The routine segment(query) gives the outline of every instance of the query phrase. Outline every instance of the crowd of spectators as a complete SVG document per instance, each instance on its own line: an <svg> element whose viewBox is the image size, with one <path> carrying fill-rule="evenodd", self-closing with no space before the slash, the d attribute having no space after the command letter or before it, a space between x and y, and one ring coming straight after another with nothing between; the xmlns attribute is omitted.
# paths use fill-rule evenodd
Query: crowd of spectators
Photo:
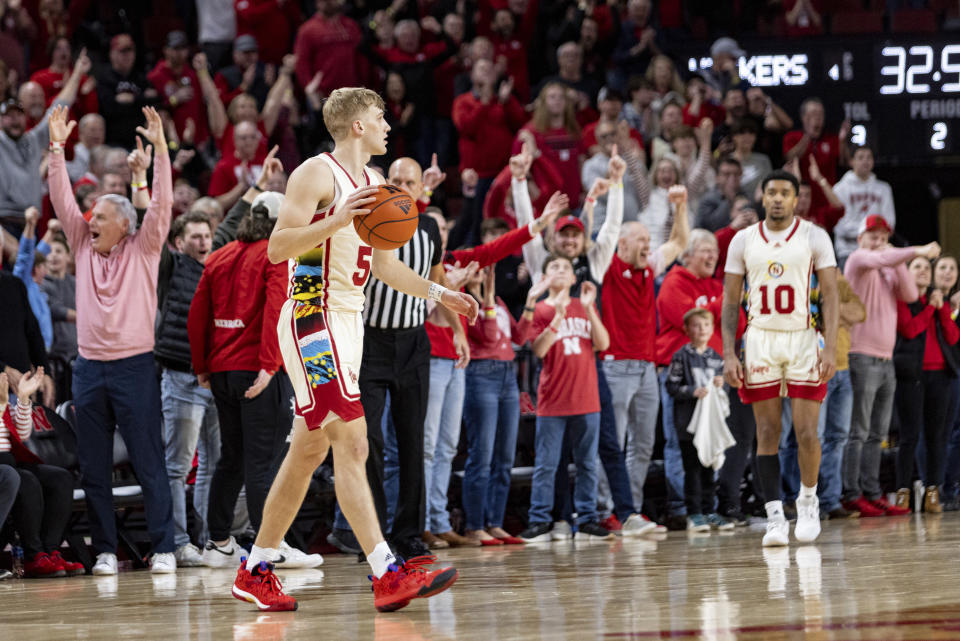
<svg viewBox="0 0 960 641"><path fill-rule="evenodd" d="M267 490L285 445L292 391L277 358L275 322L287 279L261 255L291 170L333 146L321 115L323 99L338 87L367 86L382 94L390 130L387 155L370 161L384 176L392 162L414 177L388 177L411 193L440 229L445 280L475 295L483 309L478 325L456 333L433 313L425 321L433 343L424 458L428 464L422 540L432 547L513 544L577 536L606 538L688 527L697 531L744 525L753 505L741 482L749 472L755 429L750 409L728 393L730 447L707 468L685 429L696 401L724 388L689 374L712 366L722 353L719 322L726 251L735 233L762 219L761 180L780 166L800 179L797 214L830 232L843 274L839 366L821 413L821 503L823 519L956 510L960 462L960 290L956 260L932 244L900 248L892 188L875 175L873 150L851 145L849 122L828 130L835 117L812 95L792 114L739 76L737 32L805 38L829 28L828 2L742 3L730 12L683 0L508 0L348 3L338 0L196 0L116 12L113 2L0 0L0 319L0 519L26 552L25 576L71 575L83 569L59 554L69 507L70 473L40 461L28 446L32 432L56 407L71 418L77 435L77 487L84 488L97 573L115 573L117 541L111 494L113 431L120 431L142 488L154 572L207 563L245 527L258 527ZM531 505L518 539L503 528L521 417L536 415ZM787 403L784 408L783 493L789 509L799 482ZM699 37L712 66L687 73L671 48ZM467 452L462 497L447 494L462 419ZM644 491L660 441L667 492L665 504ZM883 451L898 442L895 488L879 484ZM192 511L185 500L194 453L198 459ZM465 511L465 529L451 522L447 498ZM240 300L244 309L225 321L213 312ZM316 561L287 545L286 558L305 565ZM336 546L353 551L356 542L334 536ZM922 488L923 504L911 500L915 480ZM221 330L245 330L237 344ZM238 495L249 513L233 517ZM199 525L190 538L189 513Z"/></svg>

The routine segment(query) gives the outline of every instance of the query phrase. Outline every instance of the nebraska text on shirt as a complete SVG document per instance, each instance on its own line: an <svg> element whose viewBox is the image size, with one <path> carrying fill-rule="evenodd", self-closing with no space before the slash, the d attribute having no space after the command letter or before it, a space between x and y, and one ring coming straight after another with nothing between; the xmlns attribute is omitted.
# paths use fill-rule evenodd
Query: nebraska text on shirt
<svg viewBox="0 0 960 641"><path fill-rule="evenodd" d="M574 336L586 339L591 339L591 322L585 318L574 317L563 319L558 335L561 338Z"/></svg>
<svg viewBox="0 0 960 641"><path fill-rule="evenodd" d="M233 329L238 329L246 327L241 319L214 319L214 325L216 328Z"/></svg>

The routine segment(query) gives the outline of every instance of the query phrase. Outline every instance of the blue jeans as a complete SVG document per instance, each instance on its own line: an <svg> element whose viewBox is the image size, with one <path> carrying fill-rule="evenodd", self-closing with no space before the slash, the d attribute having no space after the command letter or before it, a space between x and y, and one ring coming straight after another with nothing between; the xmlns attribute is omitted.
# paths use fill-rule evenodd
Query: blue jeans
<svg viewBox="0 0 960 641"><path fill-rule="evenodd" d="M464 406L465 370L455 368L456 361L444 358L431 358L428 403L424 429L424 456L426 499L426 517L425 530L435 533L444 533L452 529L447 508L448 492L453 460L456 455L460 437L461 421Z"/></svg>
<svg viewBox="0 0 960 641"><path fill-rule="evenodd" d="M200 518L202 529L201 542L208 540L207 511L210 485L215 467L220 455L220 438L217 412L211 391L199 386L195 375L164 368L161 379L161 393L166 454L166 465L173 508L175 543L178 548L190 543L187 527L186 492L186 479L190 471L194 452L198 454L198 466L194 489L193 506Z"/></svg>
<svg viewBox="0 0 960 641"><path fill-rule="evenodd" d="M660 382L660 394L662 410L661 418L665 441L664 446L664 465L667 489L667 512L671 515L686 515L686 509L684 499L684 473L681 453L673 419L673 400L666 388L666 381L669 369L665 367L659 376Z"/></svg>
<svg viewBox="0 0 960 641"><path fill-rule="evenodd" d="M818 423L818 435L821 445L821 459L817 492L822 512L828 512L841 506L842 484L842 466L844 450L849 436L851 414L853 406L853 393L849 370L839 370L828 383L826 397L821 405ZM783 406L783 429L780 447L781 474L784 501L794 501L798 493L801 481L797 455L797 444L795 434L792 429L792 413L790 403L785 399Z"/></svg>
<svg viewBox="0 0 960 641"><path fill-rule="evenodd" d="M111 361L96 361L78 357L74 365L73 390L76 419L78 464L82 475L82 485L86 495L94 553L115 553L117 546L117 533L112 494L113 450L113 431L119 429L144 496L147 527L154 553L175 552L172 506L162 438L160 387L156 378L153 352Z"/></svg>
<svg viewBox="0 0 960 641"><path fill-rule="evenodd" d="M883 493L879 481L879 472L883 441L887 439L891 418L896 385L895 370L892 360L851 353L849 357L851 386L853 390L853 406L851 417L849 438L844 451L843 464L843 495L846 500L853 500L862 494L869 500L877 500Z"/></svg>
<svg viewBox="0 0 960 641"><path fill-rule="evenodd" d="M643 490L656 438L656 424L659 407L659 392L656 369L652 362L638 360L603 361L598 373L602 371L610 388L616 431L617 442L625 452L625 464L628 472L633 511L642 511L644 499Z"/></svg>
<svg viewBox="0 0 960 641"><path fill-rule="evenodd" d="M465 427L468 445L468 452L464 470L462 497L468 531L502 526L511 480L511 472L515 455L519 418L519 397L516 368L514 361L486 360L470 361L466 371L466 392L464 402Z"/></svg>
<svg viewBox="0 0 960 641"><path fill-rule="evenodd" d="M552 522L551 512L554 500L554 481L560 458L564 433L569 429L574 459L577 466L574 499L578 525L596 521L597 454L599 426L599 412L567 416L538 416L536 423L535 450L535 464L531 493L531 503L528 515L529 524Z"/></svg>

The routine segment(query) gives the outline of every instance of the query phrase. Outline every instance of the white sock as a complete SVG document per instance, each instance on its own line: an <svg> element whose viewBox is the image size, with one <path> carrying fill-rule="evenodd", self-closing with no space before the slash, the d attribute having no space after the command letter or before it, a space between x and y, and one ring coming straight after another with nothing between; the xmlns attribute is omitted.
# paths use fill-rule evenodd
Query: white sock
<svg viewBox="0 0 960 641"><path fill-rule="evenodd" d="M380 541L375 547L371 554L365 558L371 567L375 577L379 579L388 571L389 565L396 562L396 558L385 541Z"/></svg>
<svg viewBox="0 0 960 641"><path fill-rule="evenodd" d="M251 572L261 561L265 561L271 563L280 556L277 548L264 548L253 545L251 548L246 564L246 569Z"/></svg>
<svg viewBox="0 0 960 641"><path fill-rule="evenodd" d="M811 498L816 496L817 490L817 484L811 487L807 487L801 483L801 486L799 496L802 498Z"/></svg>
<svg viewBox="0 0 960 641"><path fill-rule="evenodd" d="M768 520L785 520L783 509L782 501L778 500L766 502L765 505Z"/></svg>

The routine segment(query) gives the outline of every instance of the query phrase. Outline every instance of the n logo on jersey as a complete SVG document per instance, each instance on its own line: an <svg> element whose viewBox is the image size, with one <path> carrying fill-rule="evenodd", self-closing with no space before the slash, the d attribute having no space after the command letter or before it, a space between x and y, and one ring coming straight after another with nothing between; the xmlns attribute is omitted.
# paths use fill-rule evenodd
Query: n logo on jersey
<svg viewBox="0 0 960 641"><path fill-rule="evenodd" d="M581 353L580 339L575 336L573 337L566 337L561 339L564 347L564 355L567 356Z"/></svg>
<svg viewBox="0 0 960 641"><path fill-rule="evenodd" d="M768 274L773 278L779 278L783 275L784 271L784 267L781 263L777 262L773 262L768 264Z"/></svg>

